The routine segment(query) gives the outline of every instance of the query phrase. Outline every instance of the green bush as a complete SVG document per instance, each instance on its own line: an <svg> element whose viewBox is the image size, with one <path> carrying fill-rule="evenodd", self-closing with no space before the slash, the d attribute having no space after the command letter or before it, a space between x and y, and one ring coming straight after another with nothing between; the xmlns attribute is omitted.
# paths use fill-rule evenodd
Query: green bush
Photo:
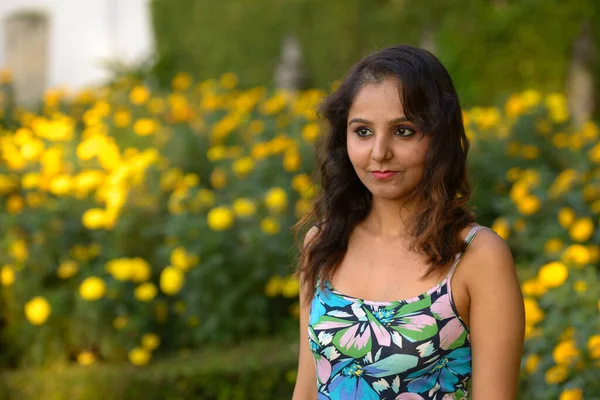
<svg viewBox="0 0 600 400"><path fill-rule="evenodd" d="M297 362L297 342L279 337L249 341L239 346L216 347L159 360L148 367L140 368L129 365L100 365L83 368L75 366L50 369L26 369L16 372L0 373L0 398L8 400L102 400L106 399L125 400L168 400L217 399L221 400L244 399L278 399L291 397Z"/></svg>

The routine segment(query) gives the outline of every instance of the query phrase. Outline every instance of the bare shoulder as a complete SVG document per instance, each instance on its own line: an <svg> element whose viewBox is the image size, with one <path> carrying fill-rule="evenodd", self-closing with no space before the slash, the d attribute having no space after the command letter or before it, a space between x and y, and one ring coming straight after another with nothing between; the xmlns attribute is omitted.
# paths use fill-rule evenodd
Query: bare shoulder
<svg viewBox="0 0 600 400"><path fill-rule="evenodd" d="M519 286L518 278L512 254L508 245L500 236L490 229L481 229L474 238L465 254L465 265L462 266L468 270L466 282L468 290L472 300L480 294L485 294L496 293L503 288L508 289L514 296L515 292L514 288Z"/></svg>
<svg viewBox="0 0 600 400"><path fill-rule="evenodd" d="M304 248L306 248L318 234L320 231L319 227L317 225L313 225L308 231L305 236L304 241Z"/></svg>

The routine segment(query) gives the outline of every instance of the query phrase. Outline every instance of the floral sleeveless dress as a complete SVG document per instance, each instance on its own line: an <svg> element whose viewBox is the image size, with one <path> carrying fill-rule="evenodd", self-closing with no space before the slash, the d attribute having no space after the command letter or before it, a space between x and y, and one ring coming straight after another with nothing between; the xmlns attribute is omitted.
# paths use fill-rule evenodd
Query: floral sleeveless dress
<svg viewBox="0 0 600 400"><path fill-rule="evenodd" d="M339 293L327 281L324 291L317 286L310 310L308 331L310 346L316 365L318 393L318 400L368 400L383 399L406 400L451 400L468 399L467 385L471 375L471 350L469 330L458 315L451 293L450 280L463 253L459 253L446 277L439 283L425 293L411 299L388 302L378 302L359 299ZM482 226L474 226L465 239L468 246Z"/></svg>

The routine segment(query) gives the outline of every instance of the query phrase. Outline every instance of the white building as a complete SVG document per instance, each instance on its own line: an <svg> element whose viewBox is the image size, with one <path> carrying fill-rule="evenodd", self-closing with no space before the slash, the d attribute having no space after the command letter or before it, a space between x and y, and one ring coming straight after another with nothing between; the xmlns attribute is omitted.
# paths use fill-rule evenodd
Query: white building
<svg viewBox="0 0 600 400"><path fill-rule="evenodd" d="M149 0L0 0L0 68L7 67L9 63L7 59L5 31L6 19L17 11L46 11L49 19L45 80L47 87L65 86L72 90L99 82L108 77L107 71L101 64L108 60L120 60L128 63L138 61L151 54L153 46L149 4Z"/></svg>

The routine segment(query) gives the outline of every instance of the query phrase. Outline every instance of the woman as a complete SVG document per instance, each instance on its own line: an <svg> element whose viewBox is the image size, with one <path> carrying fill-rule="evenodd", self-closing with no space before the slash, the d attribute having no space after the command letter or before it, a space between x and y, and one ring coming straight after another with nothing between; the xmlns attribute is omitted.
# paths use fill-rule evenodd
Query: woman
<svg viewBox="0 0 600 400"><path fill-rule="evenodd" d="M319 110L329 124L319 155L322 192L315 200L314 211L298 225L314 224L306 235L298 269L301 284L300 349L298 373L293 399L356 399L443 400L472 398L476 400L514 400L516 393L524 334L524 314L523 299L511 253L504 241L491 230L476 224L468 205L471 193L466 174L466 161L469 145L463 126L459 100L448 72L430 52L403 44L377 51L355 64L337 90L324 101Z"/></svg>

